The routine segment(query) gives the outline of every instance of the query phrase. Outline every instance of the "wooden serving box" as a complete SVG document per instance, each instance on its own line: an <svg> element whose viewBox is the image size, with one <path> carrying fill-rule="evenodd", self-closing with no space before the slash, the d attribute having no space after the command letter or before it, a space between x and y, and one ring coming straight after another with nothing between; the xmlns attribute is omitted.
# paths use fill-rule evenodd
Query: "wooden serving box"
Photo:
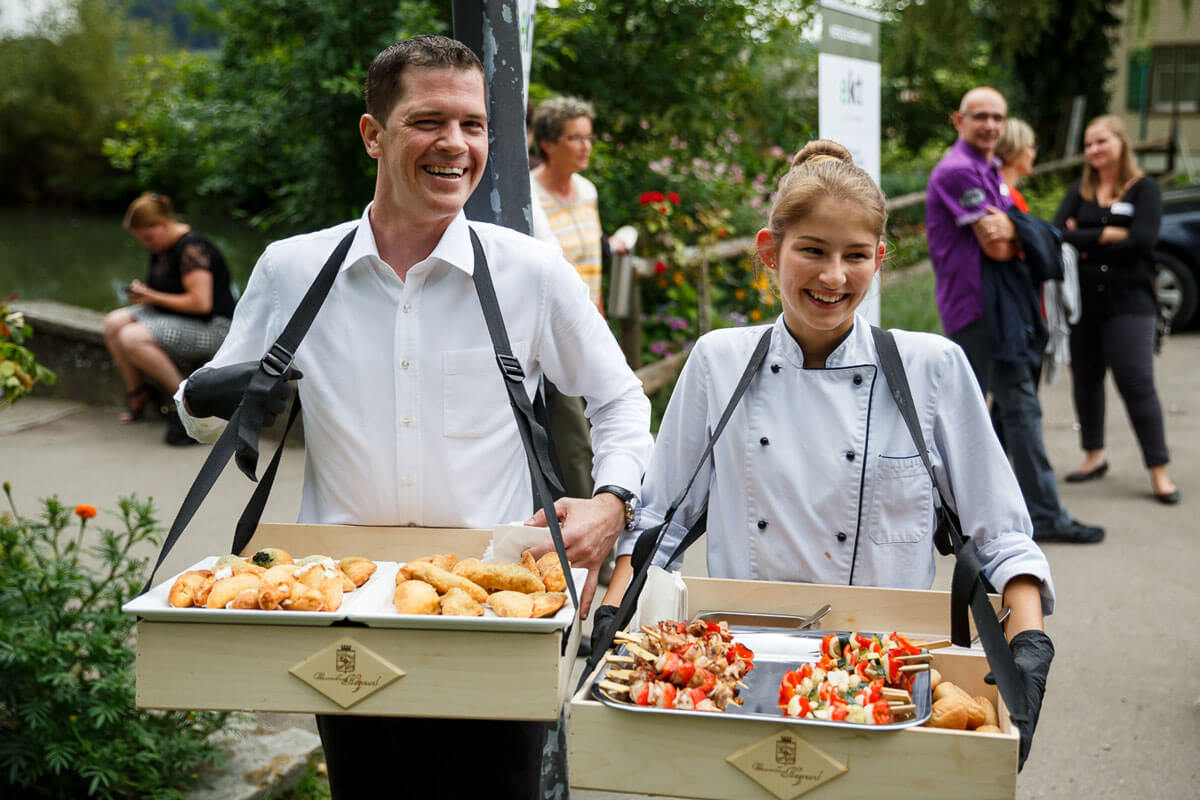
<svg viewBox="0 0 1200 800"><path fill-rule="evenodd" d="M347 622L323 626L149 621L141 618L137 625L136 702L140 708L232 710L394 716L536 720L556 720L571 688L570 675L582 628L577 621L566 630L514 631L373 628ZM284 524L261 524L242 556L268 546L279 546L297 557L318 552L337 558L359 554L380 561L403 561L437 553L456 553L460 558L481 556L491 540L492 532L479 530ZM368 651L404 673L361 699L352 696L349 707L333 700L290 672L307 659L345 647L344 639L360 654L360 667Z"/></svg>
<svg viewBox="0 0 1200 800"><path fill-rule="evenodd" d="M572 787L676 797L746 800L800 797L828 800L879 797L966 798L1011 798L1015 797L1019 736L995 687L983 682L989 668L981 648L936 650L933 667L972 695L985 695L997 706L1001 734L913 727L891 732L878 732L727 717L717 712L707 717L615 710L592 697L592 679L570 699L568 727L570 778ZM688 590L689 619L708 610L807 615L829 602L834 609L817 625L822 629L877 632L897 631L926 640L949 638L949 593L945 592L684 577ZM726 759L741 754L740 763L775 788L771 791ZM990 595L994 606L1000 608L999 595ZM828 766L823 756L844 767Z"/></svg>

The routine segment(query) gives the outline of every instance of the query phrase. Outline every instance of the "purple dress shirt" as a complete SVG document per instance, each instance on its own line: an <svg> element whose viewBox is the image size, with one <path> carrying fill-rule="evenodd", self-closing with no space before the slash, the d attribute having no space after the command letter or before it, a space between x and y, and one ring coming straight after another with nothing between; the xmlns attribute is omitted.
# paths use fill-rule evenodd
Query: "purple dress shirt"
<svg viewBox="0 0 1200 800"><path fill-rule="evenodd" d="M962 139L958 139L932 171L926 194L926 233L930 255L936 279L936 298L944 332L950 335L983 318L981 271L981 247L970 225L985 216L989 205L1005 211L1012 204L999 171L1000 162L995 159L988 161Z"/></svg>

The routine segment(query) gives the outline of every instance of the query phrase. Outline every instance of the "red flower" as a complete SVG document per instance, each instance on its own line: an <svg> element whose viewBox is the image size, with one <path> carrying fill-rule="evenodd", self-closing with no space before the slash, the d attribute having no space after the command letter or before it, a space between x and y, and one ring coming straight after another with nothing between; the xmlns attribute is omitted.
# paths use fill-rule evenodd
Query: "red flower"
<svg viewBox="0 0 1200 800"><path fill-rule="evenodd" d="M639 204L644 206L649 204L651 201L651 192L645 192L640 195L639 200Z"/></svg>
<svg viewBox="0 0 1200 800"><path fill-rule="evenodd" d="M668 268L666 264L661 261L657 261L654 266L655 272L659 274L666 272Z"/></svg>
<svg viewBox="0 0 1200 800"><path fill-rule="evenodd" d="M717 230L716 235L718 239L723 239L727 237L728 233L726 229L723 227Z"/></svg>
<svg viewBox="0 0 1200 800"><path fill-rule="evenodd" d="M675 192L671 191L668 196L670 200L670 202L676 205L680 204L680 199L679 195Z"/></svg>
<svg viewBox="0 0 1200 800"><path fill-rule="evenodd" d="M93 506L85 504L80 504L75 507L74 513L82 519L86 520L87 519L94 518L98 513L97 509Z"/></svg>
<svg viewBox="0 0 1200 800"><path fill-rule="evenodd" d="M670 211L667 205L664 204L657 206L657 210L662 214L666 214Z"/></svg>

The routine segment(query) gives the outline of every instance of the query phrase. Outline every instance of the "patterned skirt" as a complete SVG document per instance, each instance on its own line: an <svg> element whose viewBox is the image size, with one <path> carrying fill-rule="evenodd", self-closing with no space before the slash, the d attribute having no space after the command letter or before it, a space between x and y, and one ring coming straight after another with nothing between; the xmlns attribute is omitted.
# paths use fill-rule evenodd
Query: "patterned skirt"
<svg viewBox="0 0 1200 800"><path fill-rule="evenodd" d="M230 328L230 319L223 317L214 317L208 320L165 312L154 307L137 305L128 309L136 320L147 327L156 342L177 365L199 365L211 359L222 343Z"/></svg>

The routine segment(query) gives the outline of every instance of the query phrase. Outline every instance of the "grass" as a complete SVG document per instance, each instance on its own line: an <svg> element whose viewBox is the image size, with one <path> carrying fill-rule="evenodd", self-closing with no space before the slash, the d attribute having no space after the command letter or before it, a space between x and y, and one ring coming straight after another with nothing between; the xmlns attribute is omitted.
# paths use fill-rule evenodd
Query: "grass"
<svg viewBox="0 0 1200 800"><path fill-rule="evenodd" d="M934 275L931 269L918 268L894 274L883 287L881 297L881 327L942 333L941 323L936 304Z"/></svg>

